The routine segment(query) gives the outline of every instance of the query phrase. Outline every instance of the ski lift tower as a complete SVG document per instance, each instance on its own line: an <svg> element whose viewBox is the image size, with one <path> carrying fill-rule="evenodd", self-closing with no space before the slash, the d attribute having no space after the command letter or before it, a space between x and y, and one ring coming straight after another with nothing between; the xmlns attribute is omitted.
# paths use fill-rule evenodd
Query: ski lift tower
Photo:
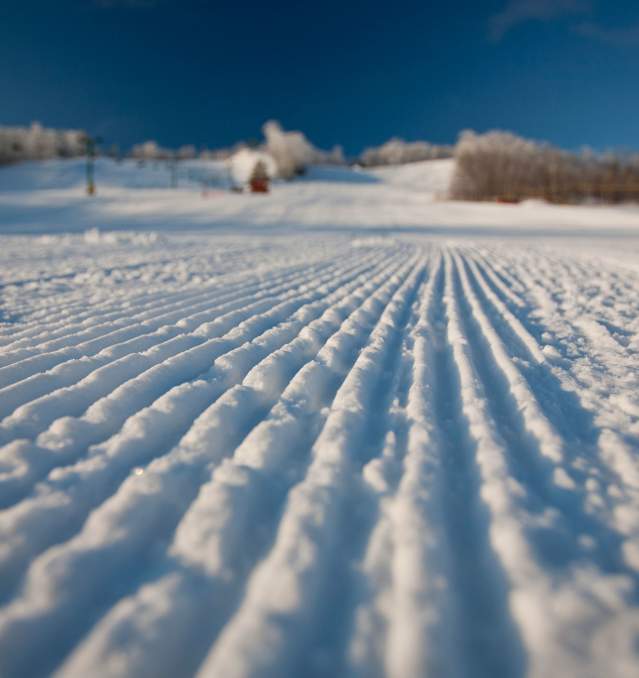
<svg viewBox="0 0 639 678"><path fill-rule="evenodd" d="M92 137L87 134L85 138L86 150L86 191L89 196L94 196L96 191L95 182L95 174L94 169L97 145L102 141L100 137Z"/></svg>

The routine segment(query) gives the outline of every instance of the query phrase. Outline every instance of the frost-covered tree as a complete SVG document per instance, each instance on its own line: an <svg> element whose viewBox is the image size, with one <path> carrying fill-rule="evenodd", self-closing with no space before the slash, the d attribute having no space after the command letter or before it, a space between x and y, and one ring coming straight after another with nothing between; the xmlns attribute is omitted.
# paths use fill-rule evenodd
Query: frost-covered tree
<svg viewBox="0 0 639 678"><path fill-rule="evenodd" d="M393 138L380 146L368 148L362 153L358 160L359 164L367 166L399 165L414 162L452 157L454 150L453 146L437 145L423 141L407 142L400 138Z"/></svg>
<svg viewBox="0 0 639 678"><path fill-rule="evenodd" d="M0 127L0 164L4 164L29 160L40 160L61 157L72 157L81 155L85 152L86 142L86 134L79 130L65 130L47 129L35 121L30 127Z"/></svg>
<svg viewBox="0 0 639 678"><path fill-rule="evenodd" d="M344 159L341 147L337 146L329 152L322 151L314 147L301 131L284 131L277 121L269 121L263 126L263 131L266 141L263 149L276 161L279 177L286 179L290 179L302 173L309 165L322 163L333 164L344 164Z"/></svg>
<svg viewBox="0 0 639 678"><path fill-rule="evenodd" d="M131 148L130 156L138 160L154 160L167 159L171 157L172 153L170 150L163 148L154 140L151 140L135 145Z"/></svg>
<svg viewBox="0 0 639 678"><path fill-rule="evenodd" d="M184 145L177 149L177 158L180 160L188 160L193 159L197 157L197 153L196 149L194 145Z"/></svg>
<svg viewBox="0 0 639 678"><path fill-rule="evenodd" d="M277 165L279 174L282 178L289 179L302 172L308 165L313 163L316 155L313 147L301 132L284 132L278 122L270 121L263 126L263 132L266 140L265 149L273 158Z"/></svg>

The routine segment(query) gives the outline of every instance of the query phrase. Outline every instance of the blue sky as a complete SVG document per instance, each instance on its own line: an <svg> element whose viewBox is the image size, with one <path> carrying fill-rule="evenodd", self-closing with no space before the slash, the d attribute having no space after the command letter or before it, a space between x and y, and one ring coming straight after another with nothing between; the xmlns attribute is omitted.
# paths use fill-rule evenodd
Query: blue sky
<svg viewBox="0 0 639 678"><path fill-rule="evenodd" d="M259 137L263 121L278 118L285 127L301 129L320 147L342 143L349 154L393 136L452 143L461 129L506 129L568 148L639 148L639 4L636 0L506 0L429 2L412 0L295 2L282 0L232 2L197 0L3 0L0 9L0 124L24 124L36 119L48 126L81 127L124 146L150 137L169 147L189 143L217 148L241 139Z"/></svg>

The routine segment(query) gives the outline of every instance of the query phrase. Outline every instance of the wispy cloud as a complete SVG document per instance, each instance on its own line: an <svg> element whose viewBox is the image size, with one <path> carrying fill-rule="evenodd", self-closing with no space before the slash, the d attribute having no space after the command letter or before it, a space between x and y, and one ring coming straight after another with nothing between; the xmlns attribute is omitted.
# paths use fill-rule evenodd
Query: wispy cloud
<svg viewBox="0 0 639 678"><path fill-rule="evenodd" d="M496 42L500 41L507 33L518 25L532 21L541 21L546 22L569 16L589 14L592 10L592 0L510 0L502 11L492 16L489 21L489 38Z"/></svg>
<svg viewBox="0 0 639 678"><path fill-rule="evenodd" d="M605 27L593 22L584 22L574 27L575 32L584 37L606 44L618 47L639 47L639 24L634 24L624 27Z"/></svg>

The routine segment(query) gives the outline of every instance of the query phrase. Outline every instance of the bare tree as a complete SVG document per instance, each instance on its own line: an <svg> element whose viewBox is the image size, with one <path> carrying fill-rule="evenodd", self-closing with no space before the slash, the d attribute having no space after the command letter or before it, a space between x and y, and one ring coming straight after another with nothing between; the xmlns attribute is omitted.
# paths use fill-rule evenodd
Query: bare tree
<svg viewBox="0 0 639 678"><path fill-rule="evenodd" d="M556 203L572 203L590 199L608 202L639 200L639 155L626 155L611 153L599 155L587 150L577 154L568 152L543 144L524 139L507 132L494 131L484 134L469 132L462 133L455 150L456 165L450 188L451 197L468 200L491 200L515 202L528 198L537 198Z"/></svg>

